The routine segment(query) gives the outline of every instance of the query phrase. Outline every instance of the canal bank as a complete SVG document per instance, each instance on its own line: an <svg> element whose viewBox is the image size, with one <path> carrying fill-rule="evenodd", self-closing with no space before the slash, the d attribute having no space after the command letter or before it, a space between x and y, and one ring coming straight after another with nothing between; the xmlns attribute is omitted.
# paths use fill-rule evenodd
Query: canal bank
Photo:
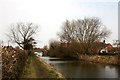
<svg viewBox="0 0 120 80"><path fill-rule="evenodd" d="M119 65L119 60L117 55L112 56L114 55L81 55L83 54L79 55L79 60L83 60L83 61L97 63L106 64L115 65Z"/></svg>
<svg viewBox="0 0 120 80"><path fill-rule="evenodd" d="M62 78L60 79L65 80L64 77L64 76L51 66L38 57L34 54L31 54L28 59L24 69L20 76L21 79L26 78L49 78L49 80L51 80L55 79L56 80L58 78Z"/></svg>

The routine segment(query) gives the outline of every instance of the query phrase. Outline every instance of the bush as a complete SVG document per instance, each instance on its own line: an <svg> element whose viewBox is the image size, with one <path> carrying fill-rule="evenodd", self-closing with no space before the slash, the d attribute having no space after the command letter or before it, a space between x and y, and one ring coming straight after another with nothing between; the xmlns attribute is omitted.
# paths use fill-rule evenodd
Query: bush
<svg viewBox="0 0 120 80"><path fill-rule="evenodd" d="M3 79L8 78L6 79L10 78L8 79L13 78L18 78L20 73L21 73L25 65L25 63L27 59L28 55L27 51L19 50L21 49L16 49L12 47L4 47L2 50L2 63L3 61L2 68L2 77Z"/></svg>
<svg viewBox="0 0 120 80"><path fill-rule="evenodd" d="M54 42L50 44L50 49L49 47L48 55L54 57L52 56L57 57L66 58L70 59L68 58L76 58L77 60L78 56L79 51L80 52L79 48L80 50L80 47L78 43L77 42L75 43L69 43L71 44L67 43L62 43Z"/></svg>

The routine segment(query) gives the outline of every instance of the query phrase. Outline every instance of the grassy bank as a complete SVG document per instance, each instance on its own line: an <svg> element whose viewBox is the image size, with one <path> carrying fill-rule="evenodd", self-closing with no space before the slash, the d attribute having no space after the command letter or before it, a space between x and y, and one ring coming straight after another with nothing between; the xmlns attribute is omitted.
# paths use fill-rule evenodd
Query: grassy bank
<svg viewBox="0 0 120 80"><path fill-rule="evenodd" d="M24 70L21 74L20 78L50 78L51 80L56 79L54 80L61 78L63 80L65 80L63 75L60 73L54 68L48 64L46 63L41 59L35 55L33 54L31 54L28 59L25 67Z"/></svg>

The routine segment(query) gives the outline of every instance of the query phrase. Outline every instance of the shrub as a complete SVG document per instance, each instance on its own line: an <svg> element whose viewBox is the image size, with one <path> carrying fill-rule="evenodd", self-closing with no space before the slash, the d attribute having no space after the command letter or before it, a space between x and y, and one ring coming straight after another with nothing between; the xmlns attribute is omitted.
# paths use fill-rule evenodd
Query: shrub
<svg viewBox="0 0 120 80"><path fill-rule="evenodd" d="M14 47L6 46L8 47L4 47L2 50L2 63L3 61L2 66L2 77L3 79L8 78L6 79L10 78L8 79L12 78L16 78L20 76L19 75L22 71L25 65L25 63L27 59L28 55L27 51L25 51L18 49L12 48Z"/></svg>

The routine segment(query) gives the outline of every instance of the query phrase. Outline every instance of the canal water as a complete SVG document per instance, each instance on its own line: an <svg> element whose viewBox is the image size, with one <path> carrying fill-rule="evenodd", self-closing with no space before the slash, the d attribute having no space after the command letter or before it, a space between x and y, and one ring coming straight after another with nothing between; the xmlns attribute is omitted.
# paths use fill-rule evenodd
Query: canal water
<svg viewBox="0 0 120 80"><path fill-rule="evenodd" d="M99 64L88 63L81 61L71 60L73 61L67 60L63 60L58 58L48 57L39 57L41 58L47 63L52 65L53 66L61 73L67 78L120 78L120 68L116 66L107 65Z"/></svg>

